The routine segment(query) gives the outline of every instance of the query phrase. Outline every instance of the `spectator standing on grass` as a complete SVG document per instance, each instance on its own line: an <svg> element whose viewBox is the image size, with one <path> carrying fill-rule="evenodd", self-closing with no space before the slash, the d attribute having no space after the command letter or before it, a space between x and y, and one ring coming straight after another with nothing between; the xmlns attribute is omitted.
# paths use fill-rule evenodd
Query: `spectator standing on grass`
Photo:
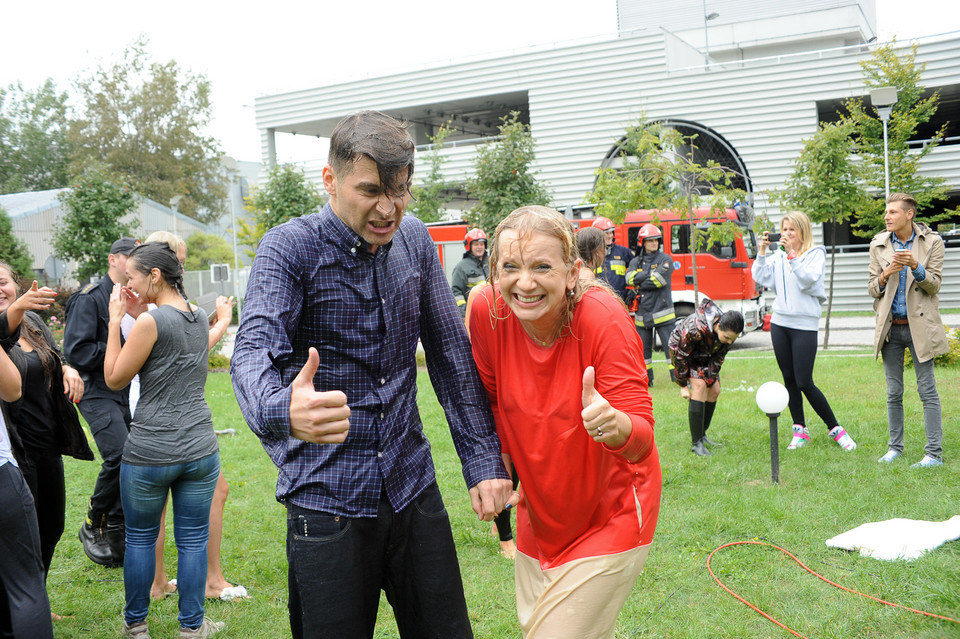
<svg viewBox="0 0 960 639"><path fill-rule="evenodd" d="M705 298L696 311L682 320L676 327L669 339L669 346L675 369L676 382L681 388L681 396L688 401L688 419L693 445L691 451L700 456L711 455L706 446L718 445L705 436L710 426L721 389L719 375L726 354L742 331L744 323L742 313L732 310L724 312L711 301Z"/></svg>
<svg viewBox="0 0 960 639"><path fill-rule="evenodd" d="M182 269L176 255L166 243L152 242L134 248L126 264L128 286L116 285L110 299L109 337L104 358L104 379L111 389L125 389L136 374L141 376L141 396L123 452L120 482L126 528L126 549L124 567L125 606L123 612L123 637L149 638L147 622L158 532L168 492L172 492L174 528L178 554L180 639L212 636L224 626L204 616L208 529L211 502L219 473L219 447L204 394L208 366L209 334L206 312L189 304L183 288ZM156 304L156 308L139 314L127 340L121 345L121 322L129 307L136 304Z"/></svg>
<svg viewBox="0 0 960 639"><path fill-rule="evenodd" d="M101 469L91 496L86 519L78 534L86 554L95 563L111 567L122 566L124 555L124 519L121 502L119 480L121 457L129 430L130 419L128 390L124 387L113 391L103 380L103 362L107 344L110 294L116 284L126 285L126 257L138 244L133 238L123 237L113 242L109 251L107 274L99 282L88 284L70 297L67 303L63 347L65 358L79 373L84 383L84 395L77 406L89 426L102 458Z"/></svg>
<svg viewBox="0 0 960 639"><path fill-rule="evenodd" d="M856 443L838 422L825 396L813 382L813 372L818 344L818 334L821 305L826 299L824 290L825 250L823 246L813 246L812 230L809 218L803 212L789 212L780 220L780 238L776 250L768 254L771 241L766 231L760 238L758 256L752 267L753 278L758 284L776 292L771 323L771 338L776 359L789 395L789 407L793 421L793 436L787 450L799 449L809 441L809 432L806 426L803 405L804 395L828 430L828 434L845 451L856 450Z"/></svg>
<svg viewBox="0 0 960 639"><path fill-rule="evenodd" d="M79 421L74 403L79 401L83 394L83 382L76 371L64 363L52 332L34 311L47 310L54 301L57 293L46 287L38 287L36 280L19 298L20 289L10 266L0 260L0 342L19 371L23 389L22 398L12 406L11 414L23 443L24 453L20 469L34 499L40 538L40 546L45 578L49 573L55 550L65 527L66 494L62 455L66 454L82 460L92 461L94 457Z"/></svg>
<svg viewBox="0 0 960 639"><path fill-rule="evenodd" d="M7 403L20 400L22 391L20 373L4 349L0 349L0 532L0 632L17 638L54 639L49 603L46 591L37 520L33 498L19 467L23 458L23 448L8 414Z"/></svg>
<svg viewBox="0 0 960 639"><path fill-rule="evenodd" d="M487 235L480 228L475 228L468 231L464 239L465 250L462 260L455 266L451 279L451 286L454 297L462 316L465 316L466 303L470 292L473 288L486 282L489 276L489 263L487 255Z"/></svg>
<svg viewBox="0 0 960 639"><path fill-rule="evenodd" d="M644 224L637 234L637 254L629 264L626 277L628 286L638 300L634 321L643 344L645 362L649 386L653 385L654 376L653 365L654 333L658 337L668 363L671 381L676 379L669 347L669 338L676 325L676 317L672 296L672 275L674 270L673 259L661 250L662 234L659 228L652 224Z"/></svg>
<svg viewBox="0 0 960 639"><path fill-rule="evenodd" d="M579 272L579 279L593 280L597 278L597 271L602 267L605 257L606 248L605 243L605 233L597 228L590 226L575 232L577 248L581 261Z"/></svg>
<svg viewBox="0 0 960 639"><path fill-rule="evenodd" d="M605 245L605 257L602 265L596 272L623 300L627 300L626 277L627 267L633 256L632 252L628 248L615 243L615 237L616 225L607 217L597 217L592 223L592 227L600 230L604 233Z"/></svg>
<svg viewBox="0 0 960 639"><path fill-rule="evenodd" d="M414 155L414 141L401 123L381 113L366 110L343 118L331 134L329 160L321 175L330 199L321 211L294 219L265 233L253 263L230 369L241 411L279 470L277 499L287 506L290 622L293 637L373 637L381 590L385 590L402 637L472 637L451 528L438 488L428 442L416 407L417 341L423 342L429 374L449 424L476 514L489 523L515 494L503 464L489 406L474 366L465 328L426 228L418 219L403 216L410 197Z"/></svg>
<svg viewBox="0 0 960 639"><path fill-rule="evenodd" d="M660 505L661 471L655 442L652 404L641 369L642 347L623 302L604 284L579 279L580 261L570 224L559 212L539 205L515 209L497 228L491 252L492 285L479 291L472 305L469 320L474 356L491 404L505 455L516 468L522 497L518 508L515 576L518 617L525 638L612 639L618 615L644 565L654 534Z"/></svg>
<svg viewBox="0 0 960 639"><path fill-rule="evenodd" d="M916 375L919 395L923 405L925 431L927 440L924 457L912 467L928 468L942 465L942 439L941 406L934 373L934 358L948 351L949 345L939 311L938 293L941 286L944 246L942 238L925 224L914 221L918 202L906 193L891 193L886 200L885 229L871 240L868 291L873 298L876 321L875 336L875 357L882 355L887 386L887 412L889 432L888 450L878 461L889 464L902 454L904 427L903 394L904 352L910 350Z"/></svg>

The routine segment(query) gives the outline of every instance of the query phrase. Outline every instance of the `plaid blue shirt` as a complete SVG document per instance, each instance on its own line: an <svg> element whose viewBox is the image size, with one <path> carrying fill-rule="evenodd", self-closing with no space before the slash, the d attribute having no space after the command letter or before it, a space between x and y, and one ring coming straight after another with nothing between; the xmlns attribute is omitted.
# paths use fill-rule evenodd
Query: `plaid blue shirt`
<svg viewBox="0 0 960 639"><path fill-rule="evenodd" d="M471 487L484 479L509 478L503 466L489 404L475 368L464 325L443 274L435 246L422 222L405 216L390 245L380 247L375 253L326 206L319 213L295 219L269 231L260 242L250 275L231 366L234 387L242 413L279 470L276 498L306 508L345 516L374 517L383 490L395 511L401 510L435 480L435 471L417 407L417 344L420 339L425 349L430 377L449 424L466 482ZM343 390L351 410L349 435L342 445L323 445L304 442L289 436L290 385L306 361L310 345L319 350L320 362L314 381L317 391Z"/></svg>

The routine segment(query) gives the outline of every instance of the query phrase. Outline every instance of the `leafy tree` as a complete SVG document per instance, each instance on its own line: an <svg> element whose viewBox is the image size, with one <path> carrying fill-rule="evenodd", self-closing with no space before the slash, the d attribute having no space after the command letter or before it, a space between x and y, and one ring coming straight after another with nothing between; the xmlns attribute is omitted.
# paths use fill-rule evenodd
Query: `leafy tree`
<svg viewBox="0 0 960 639"><path fill-rule="evenodd" d="M61 193L60 198L67 210L54 231L53 246L56 254L65 259L75 259L78 263L77 277L82 282L95 275L107 273L108 265L108 255L111 244L121 236L132 236L137 226L137 222L125 223L121 219L137 207L137 198L123 179L112 174L103 166L95 166L86 170L73 187Z"/></svg>
<svg viewBox="0 0 960 639"><path fill-rule="evenodd" d="M786 207L804 212L815 223L829 222L838 225L849 219L867 204L869 198L862 185L861 176L863 164L855 160L856 143L853 138L854 132L852 121L822 124L815 135L804 142L803 150L794 162L793 172L787 180L780 200ZM824 349L829 347L829 326L833 296L836 250L836 232L831 239L831 271L828 289L828 300L825 320Z"/></svg>
<svg viewBox="0 0 960 639"><path fill-rule="evenodd" d="M429 169L421 184L412 188L412 197L407 211L425 223L434 222L441 220L445 206L452 198L449 191L451 185L443 178L443 166L448 159L439 152L450 133L450 129L444 123L434 136L428 136L434 146L425 159Z"/></svg>
<svg viewBox="0 0 960 639"><path fill-rule="evenodd" d="M918 171L921 160L934 149L945 134L946 126L937 131L921 149L909 149L908 142L915 136L918 126L929 121L937 111L939 100L939 91L925 98L921 78L926 65L916 63L917 46L913 44L908 53L897 52L895 42L879 46L872 56L860 63L865 84L868 89L889 86L897 87L897 100L888 123L888 136L890 187L891 192L906 192L914 196L918 203L917 219L930 223L949 217L950 213L923 216L919 213L934 202L945 199L950 187L943 178L921 176ZM851 125L858 145L857 154L863 162L863 178L868 189L880 196L863 200L858 207L853 227L854 233L862 237L870 237L884 229L885 196L883 125L872 106L868 108L861 98L853 98L844 102L846 113L841 114L841 121Z"/></svg>
<svg viewBox="0 0 960 639"><path fill-rule="evenodd" d="M36 278L32 267L33 259L26 244L17 238L13 233L11 219L6 211L0 206L0 259L8 263L13 270L27 283Z"/></svg>
<svg viewBox="0 0 960 639"><path fill-rule="evenodd" d="M48 79L35 91L25 90L20 83L10 85L7 89L0 89L0 193L9 193L60 188L68 184L67 172L69 149L66 138L67 128L67 93L58 92L52 80Z"/></svg>
<svg viewBox="0 0 960 639"><path fill-rule="evenodd" d="M212 264L234 264L234 252L230 244L222 237L201 232L196 232L189 236L185 241L187 249L187 255L185 263L185 270L199 270L207 268Z"/></svg>
<svg viewBox="0 0 960 639"><path fill-rule="evenodd" d="M640 208L671 211L690 222L693 229L691 255L695 302L699 304L697 253L714 242L726 244L742 234L741 227L729 221L716 225L707 221L711 217L724 216L727 209L735 203L746 199L745 192L732 186L738 175L736 171L710 160L704 165L696 161L696 136L686 136L675 128L642 120L629 128L620 143L621 168L606 167L596 170L597 179L593 191L587 195L587 201L596 204L595 213L620 224L628 212ZM659 224L655 213L653 223Z"/></svg>
<svg viewBox="0 0 960 639"><path fill-rule="evenodd" d="M478 147L475 162L475 176L467 185L467 193L478 201L468 216L470 223L490 233L512 210L527 205L549 205L550 196L545 186L539 183L531 166L535 158L535 143L528 126L519 121L519 113L515 111L502 118L497 141Z"/></svg>
<svg viewBox="0 0 960 639"><path fill-rule="evenodd" d="M250 257L254 256L256 247L263 236L268 230L291 219L312 213L324 205L325 199L316 185L306 179L302 170L294 165L286 164L277 166L270 170L267 181L262 187L254 188L252 194L245 198L244 208L249 214L248 220L238 220L237 238L239 242L252 248L245 251Z"/></svg>
<svg viewBox="0 0 960 639"><path fill-rule="evenodd" d="M172 60L164 64L148 60L145 40L141 38L124 52L123 60L111 66L101 66L77 83L85 104L81 116L71 124L69 136L76 153L72 166L77 173L92 162L105 162L113 172L123 176L136 192L165 205L176 195L183 196L177 210L200 221L209 221L224 211L229 178L222 167L223 155L216 140L203 134L211 119L210 82L203 76L184 71Z"/></svg>

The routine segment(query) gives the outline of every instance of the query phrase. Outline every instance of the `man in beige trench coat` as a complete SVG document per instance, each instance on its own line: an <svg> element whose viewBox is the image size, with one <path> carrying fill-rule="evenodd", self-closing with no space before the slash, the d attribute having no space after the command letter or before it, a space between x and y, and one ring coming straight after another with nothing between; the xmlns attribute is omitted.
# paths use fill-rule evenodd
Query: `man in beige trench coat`
<svg viewBox="0 0 960 639"><path fill-rule="evenodd" d="M944 250L942 238L923 223L914 221L917 203L912 196L902 193L892 193L888 196L885 215L886 231L878 234L871 241L868 291L874 300L876 318L875 357L882 354L887 385L887 407L890 436L887 452L878 461L891 463L903 453L904 412L902 403L904 352L909 347L913 359L919 394L924 408L924 422L927 439L924 458L912 467L927 468L942 465L942 441L941 408L934 375L934 357L947 352L949 347L939 311L938 293L940 289Z"/></svg>

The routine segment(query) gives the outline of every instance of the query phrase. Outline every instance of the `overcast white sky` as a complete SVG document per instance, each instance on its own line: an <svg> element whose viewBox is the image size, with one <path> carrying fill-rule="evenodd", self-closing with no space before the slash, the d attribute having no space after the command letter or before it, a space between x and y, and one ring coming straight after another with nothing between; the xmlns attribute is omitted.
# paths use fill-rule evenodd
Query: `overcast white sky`
<svg viewBox="0 0 960 639"><path fill-rule="evenodd" d="M489 0L473 3L444 0L413 0L390 3L381 0L350 2L276 0L270 2L239 0L229 3L178 0L150 3L109 0L55 0L44 2L9 2L3 11L3 28L0 37L0 87L19 81L32 90L50 76L63 91L83 72L113 60L142 33L149 38L149 51L155 61L177 60L180 66L206 75L212 82L214 109L211 133L221 140L223 151L239 160L260 161L260 142L254 119L253 102L256 96L325 85L333 82L419 68L425 64L525 49L537 45L615 34L617 29L616 0L562 3L551 0ZM876 0L880 40L902 39L960 30L960 2L956 0ZM289 161L311 155L308 150L294 148L285 141L279 160Z"/></svg>

